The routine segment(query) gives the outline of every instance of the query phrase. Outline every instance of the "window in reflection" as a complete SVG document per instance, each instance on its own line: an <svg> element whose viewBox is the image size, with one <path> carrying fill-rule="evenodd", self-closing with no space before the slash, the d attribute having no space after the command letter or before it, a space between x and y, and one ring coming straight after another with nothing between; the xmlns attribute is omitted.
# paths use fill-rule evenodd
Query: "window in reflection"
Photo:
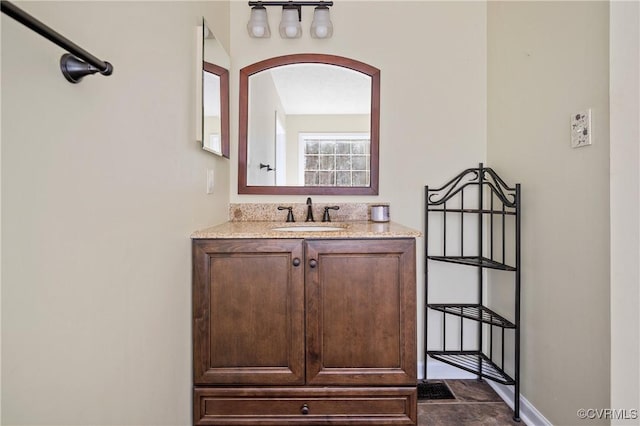
<svg viewBox="0 0 640 426"><path fill-rule="evenodd" d="M362 187L370 185L370 139L369 134L316 134L300 133L300 152L304 154L300 162L300 179L306 186Z"/></svg>

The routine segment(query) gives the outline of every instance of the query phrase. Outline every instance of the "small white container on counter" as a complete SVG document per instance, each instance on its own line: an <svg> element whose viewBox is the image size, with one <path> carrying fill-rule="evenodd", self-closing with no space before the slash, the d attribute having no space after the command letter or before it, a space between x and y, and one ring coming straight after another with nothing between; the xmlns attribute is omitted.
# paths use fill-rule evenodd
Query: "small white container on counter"
<svg viewBox="0 0 640 426"><path fill-rule="evenodd" d="M388 222L390 219L390 205L371 205L371 221L376 222Z"/></svg>

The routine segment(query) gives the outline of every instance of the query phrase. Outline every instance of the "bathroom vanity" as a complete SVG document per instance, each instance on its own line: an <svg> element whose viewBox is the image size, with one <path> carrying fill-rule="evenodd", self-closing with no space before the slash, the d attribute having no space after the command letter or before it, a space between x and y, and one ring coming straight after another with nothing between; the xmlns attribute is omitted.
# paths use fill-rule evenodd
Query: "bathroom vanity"
<svg viewBox="0 0 640 426"><path fill-rule="evenodd" d="M333 228L314 229L314 225L270 222L229 222L193 234L193 333L194 425L283 425L322 424L413 425L417 418L416 368L416 319L415 238L420 233L393 223L363 222L332 223Z"/></svg>

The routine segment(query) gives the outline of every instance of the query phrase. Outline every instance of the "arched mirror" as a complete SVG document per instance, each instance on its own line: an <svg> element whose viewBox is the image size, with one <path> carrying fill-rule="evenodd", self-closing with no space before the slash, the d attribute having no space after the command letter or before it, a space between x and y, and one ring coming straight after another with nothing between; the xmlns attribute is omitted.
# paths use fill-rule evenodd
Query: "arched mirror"
<svg viewBox="0 0 640 426"><path fill-rule="evenodd" d="M296 54L272 58L240 69L240 92L238 192L242 194L285 194L378 195L380 72L377 68L358 61L338 56L319 54Z"/></svg>
<svg viewBox="0 0 640 426"><path fill-rule="evenodd" d="M201 64L201 74L199 82L199 108L201 112L198 118L197 136L202 143L202 148L209 152L229 158L229 76L228 69L230 65L230 60L229 56L206 22L203 17L202 25L199 29L199 64Z"/></svg>

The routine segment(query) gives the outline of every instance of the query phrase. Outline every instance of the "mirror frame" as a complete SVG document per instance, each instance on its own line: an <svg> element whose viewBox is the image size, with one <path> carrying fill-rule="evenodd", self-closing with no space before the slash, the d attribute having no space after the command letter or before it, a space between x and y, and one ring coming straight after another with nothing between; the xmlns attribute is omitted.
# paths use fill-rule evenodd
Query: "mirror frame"
<svg viewBox="0 0 640 426"><path fill-rule="evenodd" d="M368 64L344 57L324 54L292 54L264 60L245 67L240 70L239 104L238 187L238 194L303 195L378 195L379 175L379 134L380 112L380 70ZM305 186L247 186L248 122L248 105L249 77L262 71L280 66L302 63L327 64L346 68L360 72L371 77L371 90L370 165L370 186L366 187Z"/></svg>
<svg viewBox="0 0 640 426"><path fill-rule="evenodd" d="M220 138L221 142L221 152L213 151L206 148L205 143L204 134L202 136L202 148L207 151L216 154L221 155L226 158L230 158L229 117L229 73L227 69L214 64L203 61L202 64L202 72L207 72L215 75L220 78L220 108L221 130ZM202 93L203 99L203 109L204 107L204 84ZM202 132L204 133L204 118L203 120ZM204 108L202 113L204 115Z"/></svg>

